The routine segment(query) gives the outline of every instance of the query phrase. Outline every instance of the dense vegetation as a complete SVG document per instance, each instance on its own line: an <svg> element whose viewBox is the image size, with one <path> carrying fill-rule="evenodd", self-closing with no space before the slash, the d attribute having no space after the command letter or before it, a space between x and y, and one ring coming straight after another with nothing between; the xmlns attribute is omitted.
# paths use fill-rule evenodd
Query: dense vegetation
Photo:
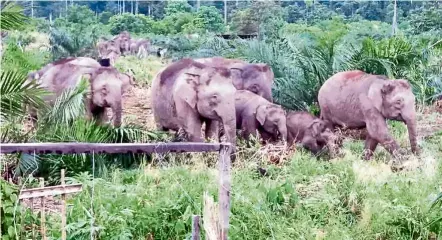
<svg viewBox="0 0 442 240"><path fill-rule="evenodd" d="M54 2L34 1L15 4L2 3L1 30L9 32L2 44L2 65L0 78L1 110L1 142L64 141L99 142L133 142L168 141L167 135L142 125L127 124L120 128L96 125L83 119L83 97L87 90L86 82L62 95L55 106L49 107L41 100L45 93L38 85L24 84L27 73L61 57L74 56L98 56L94 46L101 37L108 38L124 30L137 37L147 37L157 46L166 47L169 60L191 57L223 56L270 64L275 74L274 98L276 102L289 109L319 112L316 96L320 85L334 73L348 69L358 69L395 78L405 78L411 82L420 110L442 97L442 9L439 2L409 1L393 1L228 1L225 17L223 1L192 1L148 2L128 1ZM427 239L442 236L441 182L442 176L442 149L440 145L442 134L441 127L433 136L422 140L423 155L419 157L409 156L419 166L400 173L392 173L387 164L389 157L383 149L378 148L374 162L361 162L362 142L348 139L344 144L343 156L331 161L318 160L303 150L288 154L279 166L270 164L268 154L258 144L248 148L241 147L241 155L233 170L231 239ZM2 159L2 168L16 176L43 176L52 184L58 183L60 169L65 168L70 182L82 182L87 190L93 190L93 202L90 191L85 191L71 200L73 207L68 216L68 235L70 239L87 239L92 230L99 239L145 239L152 233L155 239L182 239L189 236L191 214L202 214L203 191L216 196L216 172L212 167L215 159L208 154L176 156L102 155L22 155ZM133 69L140 88L148 88L153 76L164 64L154 56L143 60L131 56L120 58L115 66L121 70ZM22 104L29 101L43 109L36 127L30 128ZM402 146L407 147L406 128L399 123L390 122L390 128ZM220 34L256 34L257 38L246 40L237 38L227 39L216 36ZM49 230L53 237L59 237L57 215L51 215L48 220L54 225ZM8 204L7 212L2 211L2 234L15 235L3 229L3 222L9 221L12 211ZM440 124L441 114L420 115L420 119ZM257 165L267 169L271 176L261 177L256 173ZM94 211L94 227L90 227L91 200ZM92 176L92 159L96 166Z"/></svg>

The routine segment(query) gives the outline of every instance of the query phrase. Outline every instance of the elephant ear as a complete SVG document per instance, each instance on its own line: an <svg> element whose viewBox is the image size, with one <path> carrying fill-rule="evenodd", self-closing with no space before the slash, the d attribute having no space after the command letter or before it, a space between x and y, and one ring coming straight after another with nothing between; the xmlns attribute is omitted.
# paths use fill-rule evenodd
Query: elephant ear
<svg viewBox="0 0 442 240"><path fill-rule="evenodd" d="M381 89L381 94L382 92L383 96L390 94L395 88L395 83L393 81L389 80L387 80L383 85Z"/></svg>
<svg viewBox="0 0 442 240"><path fill-rule="evenodd" d="M260 125L264 125L268 112L269 105L260 105L256 110L256 118Z"/></svg>
<svg viewBox="0 0 442 240"><path fill-rule="evenodd" d="M186 102L193 108L195 108L197 103L197 88L200 82L201 74L197 71L189 71L184 73L186 77L186 81L185 86L186 90L182 92L178 92L177 94L182 94L181 96L184 100Z"/></svg>
<svg viewBox="0 0 442 240"><path fill-rule="evenodd" d="M235 67L230 67L229 69L231 73L233 83L235 87L239 89L243 89L244 88L242 78L243 69L238 66L233 66Z"/></svg>
<svg viewBox="0 0 442 240"><path fill-rule="evenodd" d="M313 137L314 135L315 137L320 135L320 134L323 130L325 126L324 122L323 121L319 119L315 119L311 124L310 126L312 133Z"/></svg>
<svg viewBox="0 0 442 240"><path fill-rule="evenodd" d="M266 72L270 70L270 66L264 63L257 63L256 65L259 67L262 72Z"/></svg>

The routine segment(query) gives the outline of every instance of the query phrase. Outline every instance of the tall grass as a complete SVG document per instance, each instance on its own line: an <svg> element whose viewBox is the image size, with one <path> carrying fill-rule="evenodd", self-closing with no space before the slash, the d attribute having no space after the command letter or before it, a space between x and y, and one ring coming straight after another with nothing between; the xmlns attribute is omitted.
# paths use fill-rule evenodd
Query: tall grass
<svg viewBox="0 0 442 240"><path fill-rule="evenodd" d="M274 165L261 159L267 153L258 154L254 152L236 164L232 171L231 212L229 236L232 239L411 239L427 239L431 236L440 236L442 232L438 205L431 206L441 191L436 187L441 184L442 174L442 164L436 160L442 156L437 150L437 140L431 140L424 144L424 154L418 169L414 168L401 173L393 173L383 161L364 162L356 160L362 153L362 148L358 142L345 142L345 157L336 159L332 162L318 161L305 151L298 151L280 165ZM69 202L74 205L68 216L68 235L72 239L89 239L91 230L101 239L144 239L151 235L155 239L186 239L190 237L192 214L202 214L203 195L206 191L216 199L218 185L217 170L206 166L207 154L195 154L191 159L192 164L171 166L164 168L157 168L147 165L143 165L131 171L112 170L105 179L99 178L94 179L88 174L79 174L68 180L73 183L82 182L85 190ZM406 141L406 132L402 131L404 127L393 126L396 138ZM262 176L256 169L257 165L266 169L268 176ZM383 159L386 155L383 150L375 155L377 161ZM58 223L58 215L52 215L51 222ZM89 223L93 216L94 222L92 230ZM53 231L51 236L58 237L58 231Z"/></svg>

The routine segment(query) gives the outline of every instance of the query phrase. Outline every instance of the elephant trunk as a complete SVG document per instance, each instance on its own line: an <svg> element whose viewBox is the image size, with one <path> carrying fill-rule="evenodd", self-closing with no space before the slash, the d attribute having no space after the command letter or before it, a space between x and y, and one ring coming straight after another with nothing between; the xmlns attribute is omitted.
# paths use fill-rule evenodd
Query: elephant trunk
<svg viewBox="0 0 442 240"><path fill-rule="evenodd" d="M287 128L286 123L285 121L281 121L278 125L279 136L282 141L286 142L287 140Z"/></svg>
<svg viewBox="0 0 442 240"><path fill-rule="evenodd" d="M273 99L271 91L265 91L264 90L263 95L262 97L273 103Z"/></svg>
<svg viewBox="0 0 442 240"><path fill-rule="evenodd" d="M409 137L410 144L412 152L416 154L418 152L417 141L416 121L416 120L415 116L413 116L409 118L405 118L405 122L407 126Z"/></svg>
<svg viewBox="0 0 442 240"><path fill-rule="evenodd" d="M121 126L122 110L122 106L121 99L117 99L112 106L112 109L114 117L114 127L119 127Z"/></svg>

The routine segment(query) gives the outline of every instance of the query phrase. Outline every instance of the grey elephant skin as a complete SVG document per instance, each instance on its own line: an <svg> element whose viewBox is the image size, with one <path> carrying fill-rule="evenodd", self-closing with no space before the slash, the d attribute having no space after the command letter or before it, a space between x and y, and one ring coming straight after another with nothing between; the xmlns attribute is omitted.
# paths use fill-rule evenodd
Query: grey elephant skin
<svg viewBox="0 0 442 240"><path fill-rule="evenodd" d="M320 119L311 114L307 112L301 112L289 111L287 114L287 121L286 119L288 135L287 136L288 145L291 146L296 143L301 143L303 147L309 150L314 154L316 154L324 149L324 148L328 143L331 139L332 136L331 129L327 129L326 123Z"/></svg>
<svg viewBox="0 0 442 240"><path fill-rule="evenodd" d="M45 70L40 78L34 79L43 88L52 93L44 98L46 102L52 105L54 100L63 93L66 89L76 87L83 76L90 81L90 97L85 99L88 116L93 117L100 123L106 119L105 109L111 107L114 114L114 126L117 127L121 125L122 102L122 95L130 86L134 84L134 78L128 74L122 73L112 67L102 67L96 60L90 58L60 59L56 64L52 63ZM36 120L36 109L30 113Z"/></svg>
<svg viewBox="0 0 442 240"><path fill-rule="evenodd" d="M102 40L97 43L97 49L100 57L103 58L109 58L111 62L111 64L114 64L118 57L127 53L130 52L131 42L132 41L130 35L127 31L124 31L109 40Z"/></svg>
<svg viewBox="0 0 442 240"><path fill-rule="evenodd" d="M206 123L206 129L205 134L206 138L218 138L218 128L220 123L222 124L228 141L232 144L232 152L234 152L236 141L235 126L236 122L235 113L235 94L236 90L232 83L229 70L225 68L216 68L205 65L188 58L185 58L175 62L162 69L155 77L152 84L151 93L154 118L158 128L165 130L183 130L187 136L187 140L194 142L202 142L202 123Z"/></svg>
<svg viewBox="0 0 442 240"><path fill-rule="evenodd" d="M145 39L131 39L130 42L130 51L132 55L138 55L141 57L146 57L151 44L149 40Z"/></svg>
<svg viewBox="0 0 442 240"><path fill-rule="evenodd" d="M242 136L248 140L251 135L255 136L259 133L263 140L276 142L277 140L287 141L286 113L282 107L272 103L260 96L246 90L237 90L235 97L236 121L236 128L242 130Z"/></svg>
<svg viewBox="0 0 442 240"><path fill-rule="evenodd" d="M374 151L379 143L395 156L400 148L398 144L389 133L386 121L387 119L401 121L407 125L412 153L419 153L416 137L416 122L415 97L408 81L404 79L390 80L385 76L368 74L362 71L355 70L353 71L346 71L337 73L328 79L321 87L319 91L318 98L321 111L321 118L325 121L332 127L338 126L356 129L361 128L366 128L368 133L365 142L365 159L370 159Z"/></svg>
<svg viewBox="0 0 442 240"><path fill-rule="evenodd" d="M210 58L205 58L195 59L195 61L203 63L210 66L219 67L225 67L229 69L232 73L232 77L234 86L239 90L248 90L267 99L268 101L273 102L272 91L272 87L274 79L274 74L270 66L266 64L262 63L253 64L237 59L229 59L221 57L214 57Z"/></svg>

